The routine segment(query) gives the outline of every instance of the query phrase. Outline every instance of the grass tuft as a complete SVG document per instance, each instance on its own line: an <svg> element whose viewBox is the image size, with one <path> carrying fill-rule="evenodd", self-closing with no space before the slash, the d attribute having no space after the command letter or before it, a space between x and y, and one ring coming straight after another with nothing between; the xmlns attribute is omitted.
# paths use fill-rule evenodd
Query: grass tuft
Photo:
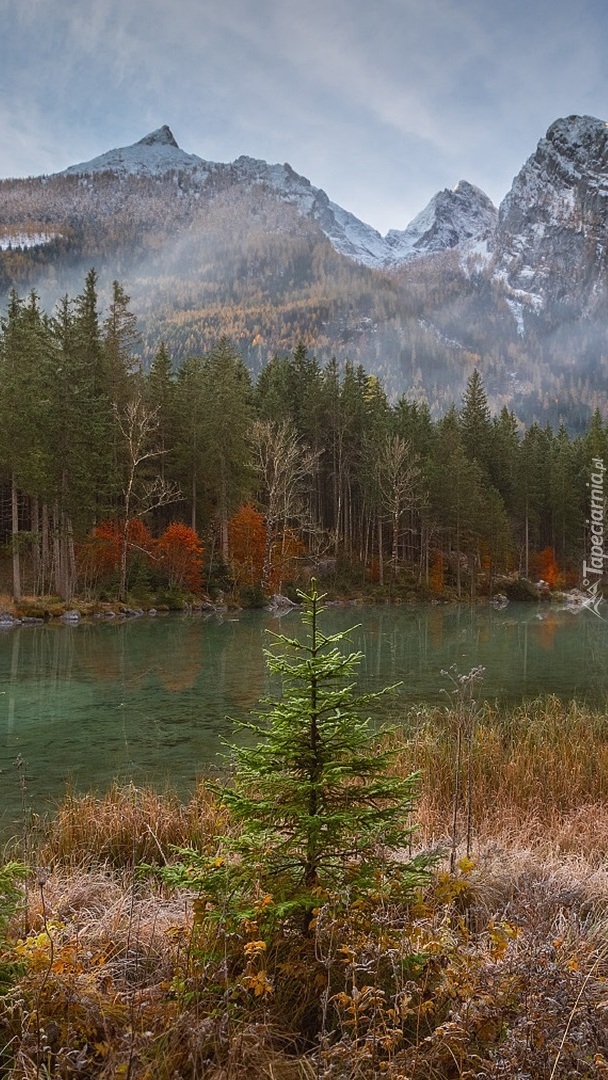
<svg viewBox="0 0 608 1080"><path fill-rule="evenodd" d="M40 851L40 859L46 865L78 866L108 864L113 867L132 867L140 863L164 864L170 860L173 847L194 846L205 852L212 849L216 837L228 828L226 813L204 781L200 781L188 804L183 804L174 792L159 793L148 788L114 784L103 796L69 793L59 807Z"/></svg>

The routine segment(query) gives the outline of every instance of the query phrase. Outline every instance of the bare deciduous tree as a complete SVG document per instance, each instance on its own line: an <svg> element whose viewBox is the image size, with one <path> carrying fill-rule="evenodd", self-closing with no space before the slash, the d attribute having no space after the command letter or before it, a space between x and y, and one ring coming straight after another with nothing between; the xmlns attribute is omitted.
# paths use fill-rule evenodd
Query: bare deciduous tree
<svg viewBox="0 0 608 1080"><path fill-rule="evenodd" d="M391 555L392 573L394 579L398 563L400 526L404 514L420 505L421 499L421 472L417 457L408 440L398 435L387 435L380 444L375 462L375 478L382 510L390 520L392 527L392 551Z"/></svg>
<svg viewBox="0 0 608 1080"><path fill-rule="evenodd" d="M282 529L282 546L285 547L288 523L296 520L301 524L306 515L303 498L306 483L312 481L318 465L319 453L308 448L297 435L291 423L285 422L278 424L268 421L258 421L253 425L252 436L255 462L262 482L266 498L266 544L262 580L262 587L268 590L272 571L272 547L278 530Z"/></svg>
<svg viewBox="0 0 608 1080"><path fill-rule="evenodd" d="M158 408L152 408L147 405L140 394L136 394L122 409L114 408L117 426L122 438L124 467L122 488L124 521L122 530L119 597L123 602L126 597L128 539L130 523L136 518L142 517L152 510L178 500L181 494L177 485L166 482L161 475L141 476L142 467L148 462L161 457L165 452L154 442L158 429Z"/></svg>

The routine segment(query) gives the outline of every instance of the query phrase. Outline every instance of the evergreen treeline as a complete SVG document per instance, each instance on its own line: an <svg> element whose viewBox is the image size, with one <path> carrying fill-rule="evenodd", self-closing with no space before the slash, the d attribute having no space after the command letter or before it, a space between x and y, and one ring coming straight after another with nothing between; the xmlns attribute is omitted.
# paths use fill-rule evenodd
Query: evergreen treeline
<svg viewBox="0 0 608 1080"><path fill-rule="evenodd" d="M249 369L257 375L269 354L287 352L304 340L325 364L336 351L376 373L392 398L403 391L427 403L435 419L463 394L468 374L482 362L487 395L495 412L506 403L521 421L558 424L565 418L570 428L582 433L608 390L604 291L599 286L590 293L583 280L576 285L577 301L548 302L537 312L527 311L525 335L520 332L509 291L473 258L464 266L457 250L411 261L391 272L369 269L337 253L318 226L259 184L249 189L220 165L203 176L174 173L159 177L99 173L92 177L60 176L0 181L0 296L5 302L11 288L24 295L34 287L48 311L63 292L74 293L92 262L99 268L99 292L110 298L112 277L126 281L143 331L138 350L148 368L162 339L167 343L175 367L189 356L207 353L223 333L236 343ZM589 254L592 276L595 255Z"/></svg>
<svg viewBox="0 0 608 1080"><path fill-rule="evenodd" d="M575 581L586 549L587 487L592 457L608 459L608 428L596 412L586 433L577 437L533 424L522 434L507 407L492 417L478 370L471 375L459 410L453 406L439 419L433 419L426 404L404 396L392 405L380 381L349 361L322 363L302 344L287 356L275 356L262 370L255 385L237 350L223 337L206 355L188 357L175 372L167 348L161 343L147 372L141 366L136 323L123 288L115 281L107 313L99 312L96 271L90 270L80 295L62 300L52 317L42 311L36 293L23 300L12 292L0 342L0 457L4 484L3 527L12 563L13 592L55 593L67 601L77 593L113 588L121 600L135 584L152 588L162 581L193 588L200 535L206 548L206 588L215 585L268 592L296 579L301 562L330 571L352 586L367 580L393 590L405 586L438 594L450 588L459 596L493 589L497 575L542 576L551 583ZM175 521L183 530L171 533L172 552L166 530ZM162 532L165 547L153 543Z"/></svg>

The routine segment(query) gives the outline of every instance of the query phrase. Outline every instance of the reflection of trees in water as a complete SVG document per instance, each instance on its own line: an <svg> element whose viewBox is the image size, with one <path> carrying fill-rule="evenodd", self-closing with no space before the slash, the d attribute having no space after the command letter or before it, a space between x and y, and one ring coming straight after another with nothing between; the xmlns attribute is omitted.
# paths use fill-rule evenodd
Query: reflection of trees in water
<svg viewBox="0 0 608 1080"><path fill-rule="evenodd" d="M266 692L267 680L262 649L271 642L263 638L260 620L186 618L170 615L155 619L85 623L75 627L57 626L16 629L11 632L10 686L22 693L25 685L38 688L41 704L47 705L58 687L82 679L129 694L139 694L154 682L171 694L192 690L198 682L240 713L252 709ZM277 620L266 621L277 628Z"/></svg>
<svg viewBox="0 0 608 1080"><path fill-rule="evenodd" d="M14 728L19 666L19 654L20 650L21 634L19 628L13 632L12 640L11 661L8 696L7 723L7 731L10 736Z"/></svg>
<svg viewBox="0 0 608 1080"><path fill-rule="evenodd" d="M18 627L10 631L7 646L10 653L8 703L8 727L10 731L20 717L20 704L26 695L29 708L38 710L41 716L48 716L57 687L71 679L75 668L77 652L71 633L62 626L42 626L36 627Z"/></svg>
<svg viewBox="0 0 608 1080"><path fill-rule="evenodd" d="M301 627L297 611L279 621L267 615L245 613L219 618L169 616L125 622L92 622L73 627L54 625L17 629L0 642L7 692L0 706L8 731L19 726L26 715L37 723L60 719L59 711L65 709L65 685L89 690L94 708L113 708L120 702L136 702L141 714L163 716L165 694L171 697L171 715L182 722L221 722L228 714L239 718L254 708L270 689L262 651L272 640L263 628L297 636ZM604 695L607 683L604 659L608 624L587 611L576 615L556 608L511 605L502 612L485 605L450 607L428 606L412 608L404 606L380 608L328 608L323 616L323 629L329 633L354 627L344 650L361 650L360 685L364 689L401 681L401 693L416 700L442 700L440 670L455 664L462 673L479 664L485 666L484 696L511 699L546 692L568 694L571 687L579 687L591 701ZM88 707L82 695L78 707Z"/></svg>
<svg viewBox="0 0 608 1080"><path fill-rule="evenodd" d="M436 649L441 648L443 644L444 630L444 626L443 613L436 607L429 612L428 621L429 641L432 647Z"/></svg>
<svg viewBox="0 0 608 1080"><path fill-rule="evenodd" d="M172 693L181 692L193 688L203 668L204 645L200 629L191 625L187 619L177 626L177 633L171 625L163 651L159 654L157 645L153 672L165 689Z"/></svg>
<svg viewBox="0 0 608 1080"><path fill-rule="evenodd" d="M168 617L153 623L150 619L145 625L129 621L100 626L75 628L77 633L84 630L83 640L79 644L79 668L96 682L119 685L128 693L139 690L151 680L157 680L168 692L179 692L193 687L202 669L203 638L198 627L189 620Z"/></svg>
<svg viewBox="0 0 608 1080"><path fill-rule="evenodd" d="M230 633L230 624L226 627L225 644L222 654L223 668L223 686L227 701L241 714L254 710L258 703L268 693L268 677L262 650L271 646L272 638L268 635L260 635L260 625L245 621L242 625L239 621L237 632ZM281 632L280 626L276 632Z"/></svg>
<svg viewBox="0 0 608 1080"><path fill-rule="evenodd" d="M167 616L107 624L99 620L73 627L57 625L18 628L0 637L0 735L0 761L4 803L18 817L19 789L12 763L19 753L26 760L31 796L59 794L70 772L84 786L107 783L115 776L159 778L169 773L173 783L190 783L196 772L217 760L220 735L231 735L227 717L241 718L272 692L262 654L272 640L263 628L296 637L301 633L300 616L295 612L279 620L267 614L245 613L219 618ZM548 607L510 605L500 612L486 605L403 607L328 608L323 616L323 631L332 633L362 624L344 644L345 651L360 650L366 655L360 667L360 689L369 690L401 681L399 696L383 701L383 718L402 719L404 699L409 702L446 702L440 672L454 664L464 674L477 664L487 668L479 696L506 702L547 693L584 697L591 703L605 702L608 677L605 661L608 624L587 611L576 614Z"/></svg>
<svg viewBox="0 0 608 1080"><path fill-rule="evenodd" d="M556 633L561 623L559 616L555 613L550 612L541 620L539 620L536 632L536 638L540 647L549 653L554 649Z"/></svg>
<svg viewBox="0 0 608 1080"><path fill-rule="evenodd" d="M605 701L608 696L608 691L606 675L606 651L608 628L608 605L604 605L601 610L602 618L600 618L591 611L585 611L573 617L579 620L577 624L580 628L578 634L580 645L584 658L584 665L587 676L590 697L597 699L601 698Z"/></svg>
<svg viewBox="0 0 608 1080"><path fill-rule="evenodd" d="M119 684L126 690L138 690L156 680L165 691L176 693L191 690L198 684L211 689L229 708L232 703L240 712L252 709L265 691L266 675L259 623L229 619L166 616L158 619L91 627L93 633L86 633L81 662L82 670L101 683Z"/></svg>
<svg viewBox="0 0 608 1080"><path fill-rule="evenodd" d="M608 622L602 622L589 611L577 614L547 605L511 605L502 611L482 603L477 605L406 607L340 612L340 628L349 624L344 619L364 618L364 626L353 633L353 646L367 653L360 670L363 680L374 686L377 680L402 682L401 692L417 700L442 700L440 670L455 665L463 674L479 664L487 668L480 696L508 701L545 693L556 693L566 698L575 693L595 702L605 697L608 686L604 661L608 630Z"/></svg>

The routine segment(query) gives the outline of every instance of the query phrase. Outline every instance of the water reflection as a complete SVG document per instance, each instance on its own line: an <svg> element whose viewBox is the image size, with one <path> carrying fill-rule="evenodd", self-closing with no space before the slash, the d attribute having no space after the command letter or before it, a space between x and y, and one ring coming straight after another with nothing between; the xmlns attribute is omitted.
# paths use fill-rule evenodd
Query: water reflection
<svg viewBox="0 0 608 1080"><path fill-rule="evenodd" d="M172 783L185 791L203 767L217 761L222 737L231 732L226 716L243 717L270 691L262 650L269 642L264 630L300 632L299 614L293 612L280 621L264 613L244 613L227 618L167 617L108 623L97 620L75 626L24 627L0 635L0 782L5 820L17 816L19 801L18 780L13 763L20 753L27 764L29 795L38 809L46 797L60 795L69 776L81 787L105 787L113 778ZM404 701L445 701L440 670L454 665L463 673L480 664L487 669L481 693L489 699L517 700L543 692L604 702L608 683L604 661L608 639L608 625L591 613L513 604L500 612L490 607L329 607L322 618L329 633L355 626L344 649L359 649L364 655L360 670L361 689L372 690L395 682Z"/></svg>

